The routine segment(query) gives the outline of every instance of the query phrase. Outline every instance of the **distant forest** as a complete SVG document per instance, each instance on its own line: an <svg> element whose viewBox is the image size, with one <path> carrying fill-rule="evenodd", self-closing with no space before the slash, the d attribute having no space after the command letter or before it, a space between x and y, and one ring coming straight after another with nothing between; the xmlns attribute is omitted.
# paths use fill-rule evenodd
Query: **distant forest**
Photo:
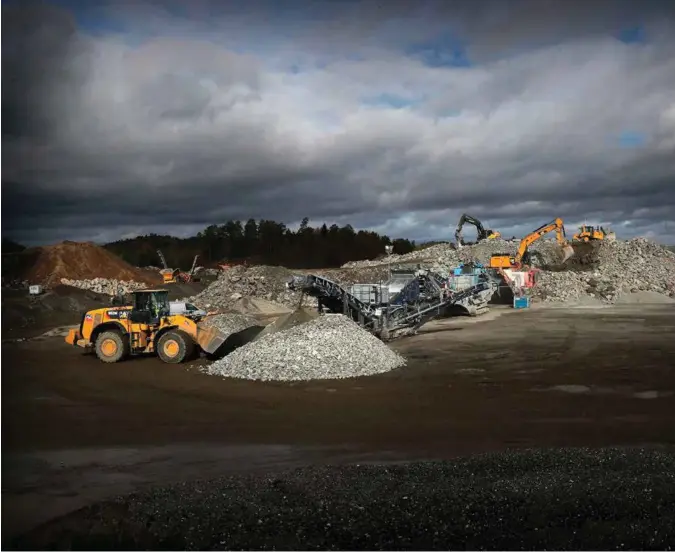
<svg viewBox="0 0 675 552"><path fill-rule="evenodd" d="M193 237L183 239L153 234L109 243L104 246L134 266L159 266L161 262L157 254L157 249L161 250L171 268L189 269L196 254L200 255L198 265L207 266L222 262L276 265L297 268L337 267L349 261L375 258L385 254L385 245L393 245L395 253L403 254L415 250L415 243L405 239L394 239L369 231L356 231L350 226L324 225L316 228L309 226L309 219L305 218L297 231L290 230L285 224L269 220L230 221L222 225L211 225Z"/></svg>

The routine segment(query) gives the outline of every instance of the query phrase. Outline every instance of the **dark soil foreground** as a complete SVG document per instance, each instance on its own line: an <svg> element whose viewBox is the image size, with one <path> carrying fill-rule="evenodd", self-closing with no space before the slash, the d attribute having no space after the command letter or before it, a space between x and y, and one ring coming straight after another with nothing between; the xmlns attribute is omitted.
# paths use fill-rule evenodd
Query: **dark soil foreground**
<svg viewBox="0 0 675 552"><path fill-rule="evenodd" d="M481 317L452 319L431 323L418 335L391 344L409 360L405 368L368 378L290 383L264 383L207 376L194 367L167 365L150 356L108 366L55 337L2 343L3 548L334 548L351 549L508 548L663 549L675 541L668 528L675 513L673 448L675 444L675 312L671 305L627 305L598 309L533 308L523 312L496 308ZM514 457L513 449L599 447L644 447L661 452L542 452ZM438 460L446 463L360 468L346 464ZM487 451L495 455L472 460L455 459ZM259 474L285 472L270 479ZM137 495L112 502L114 496Z"/></svg>
<svg viewBox="0 0 675 552"><path fill-rule="evenodd" d="M240 476L160 488L89 507L49 523L9 544L11 548L36 549L151 549L192 550L245 549L384 550L508 549L671 549L675 539L675 452L638 449L569 450L560 449L546 452L498 453L450 462L419 463L391 466L312 467L268 476Z"/></svg>

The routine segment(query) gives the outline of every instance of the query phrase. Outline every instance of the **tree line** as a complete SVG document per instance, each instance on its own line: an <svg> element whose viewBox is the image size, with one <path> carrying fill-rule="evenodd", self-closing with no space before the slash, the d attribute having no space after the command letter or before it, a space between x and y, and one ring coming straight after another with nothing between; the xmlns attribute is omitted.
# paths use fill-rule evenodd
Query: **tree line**
<svg viewBox="0 0 675 552"><path fill-rule="evenodd" d="M189 269L195 255L200 255L198 265L208 266L223 262L276 265L292 268L321 268L338 267L349 261L370 259L386 256L385 245L393 245L393 253L402 254L414 251L416 242L405 239L395 239L370 231L357 231L350 225L341 226L336 225L315 227L309 226L309 219L305 218L297 231L290 230L285 224L269 220L230 221L220 225L210 225L195 236L183 239L170 236L153 234L109 243L105 247L134 266L161 266L157 251L161 250L171 268Z"/></svg>

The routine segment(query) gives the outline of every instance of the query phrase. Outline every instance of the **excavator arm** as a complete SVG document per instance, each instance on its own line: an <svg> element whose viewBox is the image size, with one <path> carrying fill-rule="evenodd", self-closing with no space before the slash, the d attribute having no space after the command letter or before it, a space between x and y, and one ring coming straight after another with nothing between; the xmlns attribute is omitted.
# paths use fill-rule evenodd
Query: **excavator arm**
<svg viewBox="0 0 675 552"><path fill-rule="evenodd" d="M498 237L500 236L500 234L490 229L486 230L480 220L465 213L460 218L455 233L455 238L457 246L460 247L464 245L462 237L462 230L465 224L470 224L476 227L477 233L477 241L482 241L486 239Z"/></svg>
<svg viewBox="0 0 675 552"><path fill-rule="evenodd" d="M518 268L522 265L523 259L527 254L529 246L550 232L555 231L558 245L563 249L563 263L567 260L574 254L574 250L567 242L564 224L561 218L557 218L552 221L542 226L525 236L521 241L515 256L505 255L493 255L490 262L491 268Z"/></svg>
<svg viewBox="0 0 675 552"><path fill-rule="evenodd" d="M540 239L551 231L555 231L558 244L563 247L567 244L565 228L562 219L556 218L555 220L540 227L523 238L520 242L516 256L516 262L520 263L523 257L527 252L529 246Z"/></svg>

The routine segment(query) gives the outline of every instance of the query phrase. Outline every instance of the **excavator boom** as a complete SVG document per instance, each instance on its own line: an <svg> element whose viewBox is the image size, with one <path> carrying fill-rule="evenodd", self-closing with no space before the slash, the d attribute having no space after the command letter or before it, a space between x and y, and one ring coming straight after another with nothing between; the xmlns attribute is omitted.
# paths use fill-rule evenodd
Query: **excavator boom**
<svg viewBox="0 0 675 552"><path fill-rule="evenodd" d="M505 255L501 254L492 256L490 263L491 268L519 268L522 264L523 259L527 254L529 246L550 232L555 231L558 245L561 247L563 254L563 263L574 255L574 251L567 241L564 224L561 218L557 218L552 221L538 228L524 237L521 241L515 256Z"/></svg>
<svg viewBox="0 0 675 552"><path fill-rule="evenodd" d="M476 227L477 233L477 242L479 242L488 239L500 238L501 234L490 229L485 229L481 221L465 213L460 218L455 233L455 240L458 248L464 245L462 234L463 226L468 223Z"/></svg>

